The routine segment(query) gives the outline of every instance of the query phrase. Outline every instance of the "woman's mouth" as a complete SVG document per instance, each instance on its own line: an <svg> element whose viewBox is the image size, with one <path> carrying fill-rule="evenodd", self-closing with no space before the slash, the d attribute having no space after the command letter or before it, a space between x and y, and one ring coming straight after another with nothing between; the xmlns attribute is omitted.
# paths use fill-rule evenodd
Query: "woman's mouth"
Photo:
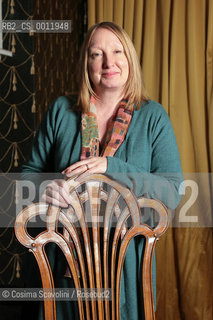
<svg viewBox="0 0 213 320"><path fill-rule="evenodd" d="M102 73L102 76L105 78L109 78L114 76L118 74L118 72L109 72L105 73Z"/></svg>

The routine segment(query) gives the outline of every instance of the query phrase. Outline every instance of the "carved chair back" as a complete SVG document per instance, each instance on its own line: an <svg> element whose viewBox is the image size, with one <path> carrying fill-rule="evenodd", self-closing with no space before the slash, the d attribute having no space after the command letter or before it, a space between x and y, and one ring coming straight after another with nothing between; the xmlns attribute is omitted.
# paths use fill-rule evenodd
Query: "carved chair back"
<svg viewBox="0 0 213 320"><path fill-rule="evenodd" d="M43 203L32 204L25 208L18 214L15 224L15 231L17 239L34 254L39 267L43 288L54 291L54 280L48 259L45 250L45 245L49 242L54 242L59 246L66 258L68 266L66 276L71 274L76 289L89 289L104 290L100 299L78 299L79 319L113 319L120 319L120 297L121 277L126 251L131 240L137 236L141 235L145 237L145 248L143 256L142 284L145 315L146 320L155 319L152 284L152 259L156 240L166 231L168 224L167 208L159 201L143 198L136 198L132 191L117 182L99 174L93 174L81 180L68 179L67 183L69 185L71 204L67 210ZM46 217L46 230L34 237L30 236L27 230L27 223L34 217L43 213ZM141 208L151 208L158 216L158 223L153 229L142 221ZM56 319L56 308L54 299L44 298L45 320ZM58 231L58 224L63 225L63 232ZM110 300L107 292L110 287Z"/></svg>

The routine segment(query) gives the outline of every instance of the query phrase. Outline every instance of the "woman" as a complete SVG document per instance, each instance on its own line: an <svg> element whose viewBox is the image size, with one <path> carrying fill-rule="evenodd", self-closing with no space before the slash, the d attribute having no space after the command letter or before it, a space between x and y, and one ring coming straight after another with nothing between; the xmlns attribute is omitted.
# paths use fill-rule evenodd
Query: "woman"
<svg viewBox="0 0 213 320"><path fill-rule="evenodd" d="M141 76L141 70L133 44L124 30L110 22L103 22L92 27L88 32L83 46L80 64L80 76L78 100L76 104L65 97L58 98L47 112L41 124L36 137L29 160L23 167L23 172L62 172L65 179L57 179L48 185L43 195L43 201L66 208L70 203L66 178L75 175L86 175L92 173L103 173L124 183L135 192L137 196L142 195L160 199L167 207L174 209L180 201L178 190L182 178L180 161L174 133L168 117L162 106L148 99ZM143 247L143 241L135 243L131 242L131 246L128 250L123 271L121 299L121 318L131 320L143 317L143 307L137 290L140 266L139 257ZM77 312L66 304L66 307L58 307L57 314L60 319L70 318L75 319ZM59 286L66 281L72 281L69 279L59 281ZM155 275L153 275L153 283L155 292Z"/></svg>

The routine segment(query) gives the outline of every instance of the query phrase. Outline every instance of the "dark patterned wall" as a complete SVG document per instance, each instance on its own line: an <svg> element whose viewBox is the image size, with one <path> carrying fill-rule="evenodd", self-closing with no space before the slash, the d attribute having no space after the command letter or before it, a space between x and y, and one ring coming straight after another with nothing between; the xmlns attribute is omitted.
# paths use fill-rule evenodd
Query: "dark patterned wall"
<svg viewBox="0 0 213 320"><path fill-rule="evenodd" d="M75 94L77 89L75 72L80 48L86 28L86 0L47 0L40 1L26 0L2 0L3 19L12 20L25 20L29 19L38 20L72 20L72 32L67 34L58 33L48 34L36 33L32 34L22 33L13 33L4 34L4 48L13 51L13 57L2 56L0 62L0 168L1 172L0 195L0 287L9 288L25 286L22 276L22 269L23 261L26 255L26 250L16 241L13 230L15 215L15 182L10 173L20 172L21 166L27 157L36 128L49 104L57 97L64 94ZM12 319L24 319L21 313L26 303L0 301L0 316L1 320Z"/></svg>
<svg viewBox="0 0 213 320"><path fill-rule="evenodd" d="M71 20L72 28L71 33L35 34L35 69L36 83L35 98L37 111L39 120L40 120L42 115L52 101L60 95L69 94L75 94L77 89L76 84L77 60L78 60L80 47L82 42L84 33L87 29L86 20L86 0L46 1L37 0L34 19L45 20Z"/></svg>

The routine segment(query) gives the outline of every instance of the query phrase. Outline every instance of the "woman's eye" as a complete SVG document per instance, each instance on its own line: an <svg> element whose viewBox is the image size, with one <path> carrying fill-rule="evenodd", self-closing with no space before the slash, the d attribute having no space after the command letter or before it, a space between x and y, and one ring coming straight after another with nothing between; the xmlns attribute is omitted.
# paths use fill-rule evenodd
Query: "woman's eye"
<svg viewBox="0 0 213 320"><path fill-rule="evenodd" d="M93 53L92 52L91 57L94 59L101 56L101 53Z"/></svg>
<svg viewBox="0 0 213 320"><path fill-rule="evenodd" d="M115 49L115 53L122 53L122 50L117 49L116 51Z"/></svg>

